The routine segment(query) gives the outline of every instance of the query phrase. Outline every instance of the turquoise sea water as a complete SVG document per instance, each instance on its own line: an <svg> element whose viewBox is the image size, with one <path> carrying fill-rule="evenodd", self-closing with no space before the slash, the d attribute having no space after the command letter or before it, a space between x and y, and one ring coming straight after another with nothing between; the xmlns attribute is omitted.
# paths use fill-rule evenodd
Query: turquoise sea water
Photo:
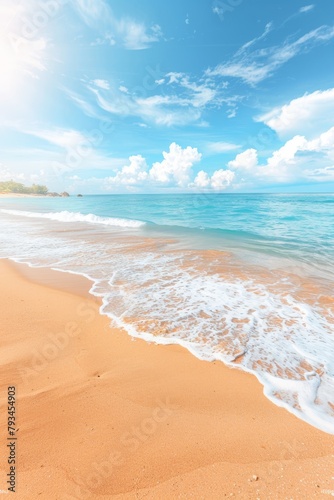
<svg viewBox="0 0 334 500"><path fill-rule="evenodd" d="M244 194L230 195L191 194L187 195L128 195L72 197L68 198L23 199L1 200L0 205L12 209L45 213L66 211L74 213L91 214L104 217L135 219L146 223L145 230L148 235L174 234L180 237L198 238L204 246L207 239L214 240L217 248L224 248L224 245L239 247L273 255L296 259L301 262L325 265L327 272L334 264L334 194L322 195L317 194L275 195Z"/></svg>
<svg viewBox="0 0 334 500"><path fill-rule="evenodd" d="M132 335L162 343L180 343L195 355L207 360L217 359L229 365L254 373L264 385L265 394L272 400L312 424L328 432L334 432L334 194L267 195L263 194L174 194L170 195L118 195L53 198L0 199L0 257L8 257L37 266L46 266L85 275L92 280L92 293L103 298L102 312Z"/></svg>

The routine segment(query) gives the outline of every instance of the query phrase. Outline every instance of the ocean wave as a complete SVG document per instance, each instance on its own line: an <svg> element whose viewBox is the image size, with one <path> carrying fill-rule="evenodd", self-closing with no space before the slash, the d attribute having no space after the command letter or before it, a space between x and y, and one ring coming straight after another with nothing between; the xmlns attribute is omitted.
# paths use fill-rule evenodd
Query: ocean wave
<svg viewBox="0 0 334 500"><path fill-rule="evenodd" d="M64 222L85 222L95 224L128 228L138 228L144 226L146 223L142 221L127 219L107 217L102 217L92 214L83 214L79 212L73 212L65 211L44 213L2 209L1 212L12 215L34 218L41 218Z"/></svg>

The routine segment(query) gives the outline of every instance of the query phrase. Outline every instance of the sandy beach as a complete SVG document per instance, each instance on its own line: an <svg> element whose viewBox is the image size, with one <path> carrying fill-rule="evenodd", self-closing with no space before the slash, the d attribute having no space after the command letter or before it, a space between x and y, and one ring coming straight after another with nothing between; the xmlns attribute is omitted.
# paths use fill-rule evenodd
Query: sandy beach
<svg viewBox="0 0 334 500"><path fill-rule="evenodd" d="M231 497L243 499L287 499L326 498L334 494L334 437L310 426L286 411L274 405L263 396L263 389L255 377L240 371L227 368L221 363L200 361L179 346L160 346L132 339L123 331L110 328L108 318L99 315L100 302L88 294L90 283L83 278L54 271L36 271L3 259L0 263L1 292L1 439L2 443L0 489L5 490L8 470L6 444L7 434L6 422L7 386L15 386L17 395L16 407L17 415L17 499L171 499L177 498L216 499Z"/></svg>

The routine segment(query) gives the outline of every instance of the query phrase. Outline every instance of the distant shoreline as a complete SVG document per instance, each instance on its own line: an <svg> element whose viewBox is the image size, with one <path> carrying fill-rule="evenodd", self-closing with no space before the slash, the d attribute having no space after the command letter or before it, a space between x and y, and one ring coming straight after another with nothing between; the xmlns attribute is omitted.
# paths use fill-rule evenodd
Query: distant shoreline
<svg viewBox="0 0 334 500"><path fill-rule="evenodd" d="M23 193L0 193L0 198L66 198L72 196L70 195L66 196L65 196L61 194L54 195L49 193L45 195L41 194ZM84 195L71 195L73 196L71 197L76 196L81 197Z"/></svg>
<svg viewBox="0 0 334 500"><path fill-rule="evenodd" d="M47 198L48 196L49 195L34 194L16 193L0 193L0 198Z"/></svg>

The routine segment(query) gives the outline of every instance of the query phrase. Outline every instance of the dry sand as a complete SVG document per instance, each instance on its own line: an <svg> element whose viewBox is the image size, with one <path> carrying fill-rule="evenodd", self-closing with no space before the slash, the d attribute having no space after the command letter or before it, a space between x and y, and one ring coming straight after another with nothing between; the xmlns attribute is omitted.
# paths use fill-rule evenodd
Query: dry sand
<svg viewBox="0 0 334 500"><path fill-rule="evenodd" d="M41 273L21 274L22 267L3 260L0 264L1 338L1 419L0 490L6 490L7 459L6 396L8 386L17 386L17 499L42 499L221 499L227 497L246 499L293 499L328 498L334 489L334 437L311 427L266 399L256 378L240 371L228 369L220 363L201 362L179 346L159 346L132 339L124 332L109 327L109 320L99 315L99 302L88 296L89 283L64 273L45 270L41 284Z"/></svg>

